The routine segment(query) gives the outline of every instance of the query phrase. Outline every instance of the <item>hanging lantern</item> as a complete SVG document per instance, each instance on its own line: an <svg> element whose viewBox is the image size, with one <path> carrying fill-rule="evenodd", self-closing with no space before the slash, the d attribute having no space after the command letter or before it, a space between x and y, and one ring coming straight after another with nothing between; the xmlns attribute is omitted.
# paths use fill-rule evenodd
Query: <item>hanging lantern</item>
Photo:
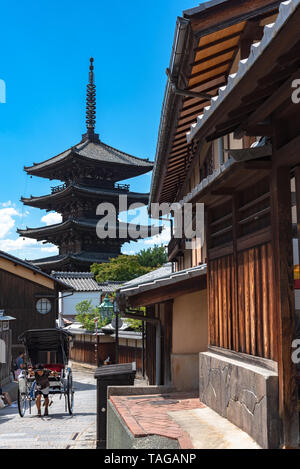
<svg viewBox="0 0 300 469"><path fill-rule="evenodd" d="M102 303L100 304L99 309L100 314L101 318L105 319L109 319L109 321L111 321L113 314L113 305L110 300L108 294L106 294L104 299Z"/></svg>

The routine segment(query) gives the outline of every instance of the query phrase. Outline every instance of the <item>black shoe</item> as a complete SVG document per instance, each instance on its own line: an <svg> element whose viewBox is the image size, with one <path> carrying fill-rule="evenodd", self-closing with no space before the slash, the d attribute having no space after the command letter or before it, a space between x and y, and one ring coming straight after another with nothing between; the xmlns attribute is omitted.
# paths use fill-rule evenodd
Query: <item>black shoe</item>
<svg viewBox="0 0 300 469"><path fill-rule="evenodd" d="M44 416L48 416L49 415L48 412L48 408L46 411L45 409Z"/></svg>

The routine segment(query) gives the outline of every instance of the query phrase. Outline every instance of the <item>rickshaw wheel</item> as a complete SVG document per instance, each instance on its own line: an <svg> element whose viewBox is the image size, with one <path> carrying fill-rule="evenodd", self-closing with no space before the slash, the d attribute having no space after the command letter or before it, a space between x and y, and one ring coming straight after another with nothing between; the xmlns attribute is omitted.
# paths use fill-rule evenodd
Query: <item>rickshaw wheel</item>
<svg viewBox="0 0 300 469"><path fill-rule="evenodd" d="M24 417L25 413L26 413L27 401L27 397L25 394L21 394L19 390L18 391L18 409L20 417Z"/></svg>
<svg viewBox="0 0 300 469"><path fill-rule="evenodd" d="M69 414L72 415L73 413L74 396L73 385L72 373L70 372L67 377L67 388L66 392L67 396L67 406Z"/></svg>

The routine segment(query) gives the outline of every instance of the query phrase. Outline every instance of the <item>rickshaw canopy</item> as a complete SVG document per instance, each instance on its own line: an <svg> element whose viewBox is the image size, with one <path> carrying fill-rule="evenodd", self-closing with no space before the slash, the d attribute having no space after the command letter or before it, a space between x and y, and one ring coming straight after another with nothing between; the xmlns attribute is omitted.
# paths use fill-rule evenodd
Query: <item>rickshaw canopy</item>
<svg viewBox="0 0 300 469"><path fill-rule="evenodd" d="M71 333L61 329L36 329L34 330L28 330L19 336L19 341L24 344L29 358L33 364L37 364L39 361L39 352L56 352L56 362L67 365L69 358L70 342L72 335Z"/></svg>

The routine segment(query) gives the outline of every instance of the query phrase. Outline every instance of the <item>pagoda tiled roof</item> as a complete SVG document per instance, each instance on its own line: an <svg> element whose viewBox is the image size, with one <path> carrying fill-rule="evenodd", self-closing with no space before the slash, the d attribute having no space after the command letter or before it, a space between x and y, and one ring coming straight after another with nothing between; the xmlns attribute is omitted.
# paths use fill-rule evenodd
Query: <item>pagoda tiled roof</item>
<svg viewBox="0 0 300 469"><path fill-rule="evenodd" d="M61 223L34 228L18 229L17 232L22 236L36 238L40 238L44 235L51 234L51 232L55 232L62 231L66 230L73 226L85 229L91 229L96 230L97 225L100 220L99 218L95 219L80 218L76 219L70 217L69 219ZM154 226L144 226L140 225L139 228L145 233L148 229L149 237L158 234L162 232L162 227ZM131 226L136 228L137 225L133 225L129 223L126 223L118 221L116 225L117 231L127 233L128 239L131 239L129 233L128 235L128 230ZM122 237L122 241L125 242L125 238Z"/></svg>
<svg viewBox="0 0 300 469"><path fill-rule="evenodd" d="M103 196L110 196L127 195L131 199L135 199L141 201L148 201L149 193L128 192L118 188L108 188L94 187L86 186L81 184L71 183L70 185L62 189L57 191L50 194L39 196L33 196L26 198L21 196L21 201L25 204L31 204L47 202L48 200L54 201L61 198L66 196L74 191L84 194L88 195Z"/></svg>
<svg viewBox="0 0 300 469"><path fill-rule="evenodd" d="M114 291L122 286L122 282L113 282L97 283L92 272L66 272L52 271L51 274L54 278L58 279L69 285L71 287L76 291L89 291L110 292Z"/></svg>
<svg viewBox="0 0 300 469"><path fill-rule="evenodd" d="M33 166L28 167L24 167L25 171L33 174L41 170L49 168L58 163L65 161L68 157L76 155L83 158L97 162L137 167L145 170L144 172L152 171L153 163L146 159L139 158L126 153L112 147L100 141L96 142L86 140L51 158L39 163L34 163Z"/></svg>
<svg viewBox="0 0 300 469"><path fill-rule="evenodd" d="M107 254L96 252L83 252L79 253L71 253L54 256L27 261L38 267L43 268L47 266L51 267L51 266L55 267L56 266L63 265L69 261L75 261L79 263L87 264L91 264L96 262L99 263L103 263L108 262L111 257L113 257L113 254Z"/></svg>
<svg viewBox="0 0 300 469"><path fill-rule="evenodd" d="M51 274L54 278L58 279L69 285L76 291L101 291L101 288L95 280L93 274L89 272L60 272L52 271Z"/></svg>

